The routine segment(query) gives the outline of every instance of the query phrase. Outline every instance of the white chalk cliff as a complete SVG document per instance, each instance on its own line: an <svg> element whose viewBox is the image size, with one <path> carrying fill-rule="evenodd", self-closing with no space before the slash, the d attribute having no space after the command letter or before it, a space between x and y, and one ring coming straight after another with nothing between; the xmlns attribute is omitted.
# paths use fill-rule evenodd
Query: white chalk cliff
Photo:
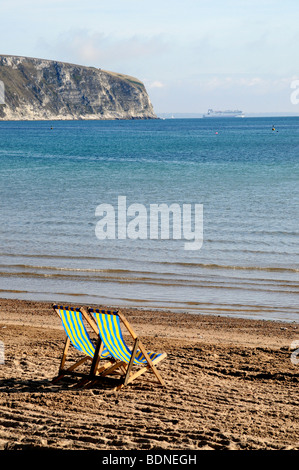
<svg viewBox="0 0 299 470"><path fill-rule="evenodd" d="M16 56L0 55L0 80L4 83L5 95L5 104L0 105L0 120L67 120L90 119L98 120L117 119L156 119L155 114L144 84L136 78L91 67L77 65L49 60Z"/></svg>

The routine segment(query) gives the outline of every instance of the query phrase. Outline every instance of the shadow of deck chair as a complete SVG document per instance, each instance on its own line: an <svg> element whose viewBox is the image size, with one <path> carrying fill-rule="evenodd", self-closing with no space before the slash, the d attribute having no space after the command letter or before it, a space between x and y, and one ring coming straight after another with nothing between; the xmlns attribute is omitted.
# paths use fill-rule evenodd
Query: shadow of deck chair
<svg viewBox="0 0 299 470"><path fill-rule="evenodd" d="M81 378L81 382L78 383L78 386L90 381L90 377L105 370L105 368L110 366L115 362L108 351L104 346L98 334L98 329L94 320L85 312L77 308L61 306L54 304L53 308L60 318L66 334L66 339L58 374L51 382L55 383L67 375ZM65 365L70 345L83 354L82 358L76 361L70 366L65 369ZM97 334L97 342L95 346L86 329L83 318L87 321L91 328ZM91 361L91 366L88 372L74 371L87 361ZM106 361L103 366L99 366L101 358Z"/></svg>
<svg viewBox="0 0 299 470"><path fill-rule="evenodd" d="M165 387L165 383L157 369L156 364L163 360L168 355L164 353L147 352L139 337L135 333L124 315L119 311L103 310L88 308L88 312L95 318L99 331L99 335L105 347L115 360L115 363L100 373L98 379L114 374L119 371L120 379L120 384L115 388L118 390L130 383L148 371L153 373L155 377L155 382ZM124 340L120 322L122 322L133 339L134 343L132 351Z"/></svg>

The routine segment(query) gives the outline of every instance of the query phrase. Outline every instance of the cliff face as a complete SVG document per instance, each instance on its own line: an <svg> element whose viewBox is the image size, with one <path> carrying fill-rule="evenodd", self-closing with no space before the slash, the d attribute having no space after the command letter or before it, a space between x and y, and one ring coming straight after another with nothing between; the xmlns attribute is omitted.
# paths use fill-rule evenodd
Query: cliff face
<svg viewBox="0 0 299 470"><path fill-rule="evenodd" d="M0 105L0 120L63 120L86 119L152 119L156 118L153 108L143 83L135 78L91 67L82 66L48 60L23 57L0 55L0 80L4 83L5 91L5 104Z"/></svg>

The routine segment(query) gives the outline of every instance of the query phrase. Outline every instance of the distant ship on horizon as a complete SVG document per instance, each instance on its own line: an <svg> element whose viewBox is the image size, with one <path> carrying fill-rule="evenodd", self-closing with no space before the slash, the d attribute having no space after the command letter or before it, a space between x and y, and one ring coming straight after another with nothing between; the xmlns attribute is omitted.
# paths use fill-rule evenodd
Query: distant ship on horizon
<svg viewBox="0 0 299 470"><path fill-rule="evenodd" d="M216 118L235 117L245 117L242 111L238 110L231 110L219 111L215 111L212 109L208 109L208 112L202 116L204 117L202 118Z"/></svg>

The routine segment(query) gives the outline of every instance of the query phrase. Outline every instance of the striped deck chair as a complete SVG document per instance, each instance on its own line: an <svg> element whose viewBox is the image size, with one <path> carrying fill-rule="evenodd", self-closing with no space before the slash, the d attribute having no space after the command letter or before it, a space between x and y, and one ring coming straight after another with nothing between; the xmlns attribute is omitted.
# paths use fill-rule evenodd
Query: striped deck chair
<svg viewBox="0 0 299 470"><path fill-rule="evenodd" d="M103 370L115 362L112 358L109 352L104 346L98 335L98 329L96 324L92 318L83 311L78 308L59 306L54 303L53 308L60 318L66 334L66 340L57 377L53 379L54 383L62 378L66 375L78 376L86 379L86 383L90 378ZM69 348L70 344L77 350L84 354L83 358L75 362L67 368L65 368L65 364ZM89 324L92 329L97 335L97 343L95 346L90 337L83 322L83 317ZM73 371L89 360L93 363L88 373ZM100 359L105 359L109 361L99 368Z"/></svg>
<svg viewBox="0 0 299 470"><path fill-rule="evenodd" d="M138 377L148 371L153 373L158 383L165 387L164 381L155 366L166 357L166 353L161 353L147 352L140 339L135 333L124 315L119 311L113 311L88 308L88 312L93 315L97 323L100 337L104 345L111 355L115 360L114 364L107 368L100 374L99 378L113 374L118 369L121 375L120 384L115 389L119 389L130 383ZM131 351L125 341L122 334L121 321L135 342ZM133 372L133 367L138 370Z"/></svg>

